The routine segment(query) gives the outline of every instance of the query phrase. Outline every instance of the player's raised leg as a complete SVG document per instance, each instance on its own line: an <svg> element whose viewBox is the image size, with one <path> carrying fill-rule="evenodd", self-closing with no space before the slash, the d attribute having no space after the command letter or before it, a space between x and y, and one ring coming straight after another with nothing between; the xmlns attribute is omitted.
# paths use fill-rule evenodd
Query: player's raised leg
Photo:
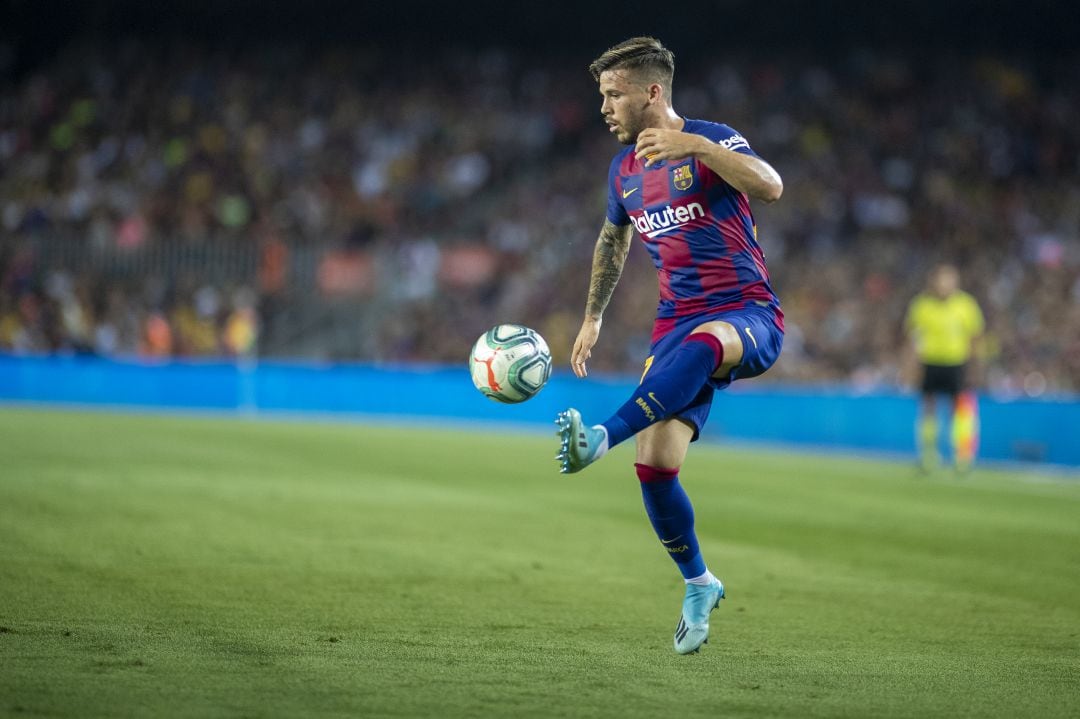
<svg viewBox="0 0 1080 719"><path fill-rule="evenodd" d="M726 321L711 321L696 327L676 348L669 359L664 359L661 366L647 373L630 398L606 421L599 425L587 426L573 407L557 416L561 444L558 458L563 473L577 472L599 459L611 448L655 423L676 413L692 401L713 374L724 375L743 360L743 342L735 328Z"/></svg>

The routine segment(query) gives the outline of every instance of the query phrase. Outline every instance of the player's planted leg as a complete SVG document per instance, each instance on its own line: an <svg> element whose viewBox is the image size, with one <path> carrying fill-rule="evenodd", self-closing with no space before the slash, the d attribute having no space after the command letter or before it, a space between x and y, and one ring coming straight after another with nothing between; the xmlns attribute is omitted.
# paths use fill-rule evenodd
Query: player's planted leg
<svg viewBox="0 0 1080 719"><path fill-rule="evenodd" d="M678 480L678 468L659 468L637 463L635 467L640 482L644 504L652 526L665 549L676 564L686 583L686 593L680 618L674 637L675 650L681 654L696 652L709 637L709 614L724 596L723 585L707 569L701 554L694 527L694 514L691 501Z"/></svg>
<svg viewBox="0 0 1080 719"><path fill-rule="evenodd" d="M556 420L561 441L560 453L557 457L563 473L577 472L598 459L609 449L622 442L654 423L680 410L690 403L723 361L724 351L721 341L710 332L694 332L687 337L664 367L647 375L628 401L610 418L602 424L586 428L577 410L571 409L559 414Z"/></svg>
<svg viewBox="0 0 1080 719"><path fill-rule="evenodd" d="M694 512L691 501L679 481L677 468L670 469L653 467L637 462L635 468L640 484L644 506L650 521L661 543L686 580L702 576L707 570L702 557L694 528Z"/></svg>

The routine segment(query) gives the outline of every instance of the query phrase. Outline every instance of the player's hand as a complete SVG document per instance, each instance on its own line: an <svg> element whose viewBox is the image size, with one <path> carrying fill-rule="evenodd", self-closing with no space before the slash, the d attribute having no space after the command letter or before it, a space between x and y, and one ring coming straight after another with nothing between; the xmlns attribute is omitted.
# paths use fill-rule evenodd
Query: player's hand
<svg viewBox="0 0 1080 719"><path fill-rule="evenodd" d="M601 323L600 319L594 320L586 317L575 341L571 357L571 366L577 378L583 378L587 376L586 362L591 356L591 350L598 340Z"/></svg>
<svg viewBox="0 0 1080 719"><path fill-rule="evenodd" d="M693 156L700 147L704 138L699 135L675 130L654 128L648 128L639 133L635 149L635 157L640 160L644 158L646 168L663 160L678 160Z"/></svg>

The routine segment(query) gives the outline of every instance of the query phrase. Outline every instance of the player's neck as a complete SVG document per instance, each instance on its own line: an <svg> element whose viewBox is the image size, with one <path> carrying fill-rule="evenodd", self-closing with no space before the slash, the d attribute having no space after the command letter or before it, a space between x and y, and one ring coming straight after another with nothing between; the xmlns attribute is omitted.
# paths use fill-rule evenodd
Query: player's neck
<svg viewBox="0 0 1080 719"><path fill-rule="evenodd" d="M685 120L678 114L674 110L671 106L666 106L656 111L654 116L650 119L647 126L652 128L663 129L682 130L685 124Z"/></svg>

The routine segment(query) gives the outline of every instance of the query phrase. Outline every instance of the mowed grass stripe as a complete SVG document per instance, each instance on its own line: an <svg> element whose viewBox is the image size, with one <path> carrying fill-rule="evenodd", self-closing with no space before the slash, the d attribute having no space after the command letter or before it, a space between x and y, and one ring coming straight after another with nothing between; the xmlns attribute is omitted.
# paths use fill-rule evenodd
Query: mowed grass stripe
<svg viewBox="0 0 1080 719"><path fill-rule="evenodd" d="M1006 472L980 471L966 479L917 477L905 464L696 446L684 470L707 556L730 589L703 654L678 658L670 648L682 585L648 528L631 467L632 448L621 448L584 474L564 478L555 471L554 441L541 437L324 423L271 422L5 409L0 418L0 714L71 716L650 716L715 713L731 716L1072 716L1079 702L1080 485L1073 481L1030 481Z"/></svg>

